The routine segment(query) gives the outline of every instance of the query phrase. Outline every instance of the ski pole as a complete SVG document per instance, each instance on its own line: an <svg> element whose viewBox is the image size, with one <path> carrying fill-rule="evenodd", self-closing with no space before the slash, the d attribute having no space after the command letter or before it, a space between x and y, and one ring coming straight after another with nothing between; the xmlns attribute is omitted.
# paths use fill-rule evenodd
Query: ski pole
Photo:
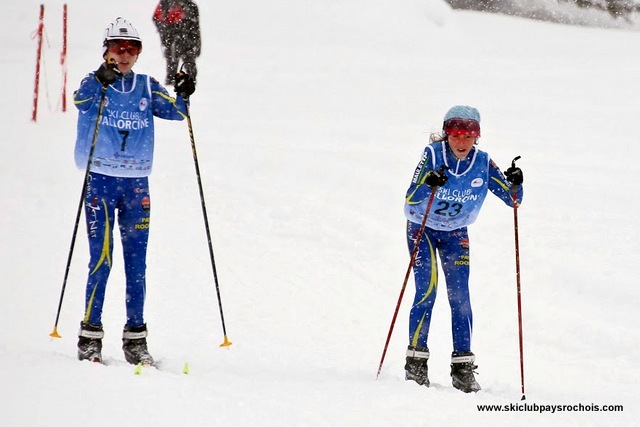
<svg viewBox="0 0 640 427"><path fill-rule="evenodd" d="M104 84L102 88L100 99L99 108L91 146L89 152L87 164L84 177L82 189L74 224L70 247L68 254L64 276L53 330L49 335L54 338L61 338L57 330L60 315L71 263L74 250L77 233L82 209L84 202L85 194L87 190L92 159L94 153L103 112L104 102L108 85Z"/></svg>
<svg viewBox="0 0 640 427"><path fill-rule="evenodd" d="M379 377L383 364L399 310L410 274L419 250L419 246L426 226L428 216L435 197L437 186L431 186L431 194L429 198L427 206L415 244L414 248L411 254L410 260L404 279L392 319L377 372L376 379ZM439 170L443 171L444 167Z"/></svg>
<svg viewBox="0 0 640 427"><path fill-rule="evenodd" d="M194 136L189 104L188 97L183 97L185 102L186 110L186 115L190 139L196 174L205 226L208 244L210 258L217 297L224 337L224 341L219 347L227 347L232 344L228 339L226 329L217 274L211 236L202 183Z"/></svg>
<svg viewBox="0 0 640 427"><path fill-rule="evenodd" d="M518 316L519 338L520 365L521 383L521 389L522 395L521 400L525 400L524 370L523 349L523 338L522 317L521 294L520 266L519 253L518 213L517 212L518 207L517 198L517 185L513 185L512 188L513 212L514 222L515 248L516 279L517 291L517 302ZM515 163L520 157L519 155L512 160L511 168L515 168Z"/></svg>

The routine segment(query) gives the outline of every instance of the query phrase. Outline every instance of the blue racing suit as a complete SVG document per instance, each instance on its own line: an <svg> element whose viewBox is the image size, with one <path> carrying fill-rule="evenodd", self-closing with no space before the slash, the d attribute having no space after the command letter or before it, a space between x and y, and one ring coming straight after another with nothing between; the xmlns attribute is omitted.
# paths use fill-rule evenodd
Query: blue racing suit
<svg viewBox="0 0 640 427"><path fill-rule="evenodd" d="M425 183L427 172L444 166L448 179L445 185L438 187L429 211L424 234L419 240L419 248L413 267L416 292L409 319L409 346L427 348L427 341L433 307L436 297L438 281L437 251L440 257L447 287L448 300L450 304L454 353L471 352L472 314L468 284L470 267L469 246L467 227L475 221L489 190L509 206L513 206L515 194L516 203L520 204L523 196L523 186L512 187L488 154L474 147L465 160L457 159L446 141L437 141L427 146L413 176L412 182L407 192L404 209L407 220L407 241L410 254L414 249L431 194L431 187Z"/></svg>
<svg viewBox="0 0 640 427"><path fill-rule="evenodd" d="M128 326L136 327L144 324L143 314L146 289L146 255L150 221L150 201L148 177L152 170L154 141L154 116L171 120L183 120L186 116L186 106L183 98L174 99L154 78L131 72L107 86L104 96L102 115L98 117L103 88L91 72L83 79L78 90L74 92L74 104L79 110L75 151L76 167L86 170L90 150L95 137L95 145L85 192L85 214L90 253L89 271L87 281L85 314L83 322L98 326L102 325L101 317L107 282L112 265L113 238L116 210L123 250L126 279L126 309Z"/></svg>

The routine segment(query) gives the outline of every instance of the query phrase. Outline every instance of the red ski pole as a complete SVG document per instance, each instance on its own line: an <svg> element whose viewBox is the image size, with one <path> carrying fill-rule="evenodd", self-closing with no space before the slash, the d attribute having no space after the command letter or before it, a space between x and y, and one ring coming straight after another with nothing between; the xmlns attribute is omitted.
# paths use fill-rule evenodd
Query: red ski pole
<svg viewBox="0 0 640 427"><path fill-rule="evenodd" d="M377 379L381 371L388 347L392 334L397 316L410 274L419 250L419 246L425 229L429 212L433 203L437 187L438 186L431 186L431 194L428 203L415 244L405 276L402 286L395 309L384 347L382 355L377 372L376 379Z"/></svg>
<svg viewBox="0 0 640 427"><path fill-rule="evenodd" d="M521 293L520 267L519 250L518 216L517 213L518 206L517 199L517 185L513 185L512 190L514 224L515 244L516 281L517 289L517 302L518 316L519 338L520 363L521 385L521 389L522 395L521 400L525 400L524 370L523 349L523 339L522 316ZM515 162L521 157L518 156L512 160L511 168L515 168Z"/></svg>

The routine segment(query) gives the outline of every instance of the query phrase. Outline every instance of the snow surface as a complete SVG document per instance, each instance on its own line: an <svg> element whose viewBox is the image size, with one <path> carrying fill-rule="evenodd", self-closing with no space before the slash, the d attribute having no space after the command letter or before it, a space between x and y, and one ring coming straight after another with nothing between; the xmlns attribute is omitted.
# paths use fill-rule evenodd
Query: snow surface
<svg viewBox="0 0 640 427"><path fill-rule="evenodd" d="M124 318L123 271L118 240L104 314L106 366L76 361L76 335L83 308L88 245L80 227L58 327L62 339L51 339L83 176L73 165L76 113L70 95L87 72L99 66L103 28L119 14L131 20L144 38L144 50L135 69L163 78L164 64L151 16L155 0L109 1L69 0L68 111L59 110L62 1L46 2L44 59L37 124L31 121L38 1L25 0L3 4L0 71L6 94L1 107L4 139L0 146L0 323L4 332L0 344L0 426L429 426L592 426L637 425L640 346L638 298L638 189L639 163L638 32L560 25L484 13L452 11L442 0L332 0L200 1L203 40L198 89L192 98L192 117L211 229L228 336L233 346L220 348L223 337L186 122L157 122L156 166L151 179L153 215L149 254L147 311L150 350L163 366L134 376L134 367L126 364L119 345ZM521 404L512 210L490 195L476 224L471 227L474 343L482 392L469 396L451 388L448 367L451 348L449 309L442 287L431 331L430 389L405 382L403 368L413 278L409 282L380 378L375 375L409 258L404 239L403 197L429 133L438 130L445 110L457 103L478 106L484 119L481 145L503 169L519 154L527 189L519 220L527 404L543 405L624 405L624 412L479 412L477 404Z"/></svg>

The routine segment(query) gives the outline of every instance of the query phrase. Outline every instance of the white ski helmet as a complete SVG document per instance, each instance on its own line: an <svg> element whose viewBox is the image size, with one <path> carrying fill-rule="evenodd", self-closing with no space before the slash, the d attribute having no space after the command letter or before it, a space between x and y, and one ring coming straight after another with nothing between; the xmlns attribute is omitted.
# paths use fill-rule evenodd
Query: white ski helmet
<svg viewBox="0 0 640 427"><path fill-rule="evenodd" d="M105 30L105 41L114 40L132 40L140 42L142 41L137 31L132 24L122 17L118 17L115 21L110 24Z"/></svg>
<svg viewBox="0 0 640 427"><path fill-rule="evenodd" d="M110 40L128 40L138 42L142 46L142 41L137 31L133 25L125 19L121 17L117 17L115 21L110 24L105 30L103 45L103 57L107 50L107 45Z"/></svg>

